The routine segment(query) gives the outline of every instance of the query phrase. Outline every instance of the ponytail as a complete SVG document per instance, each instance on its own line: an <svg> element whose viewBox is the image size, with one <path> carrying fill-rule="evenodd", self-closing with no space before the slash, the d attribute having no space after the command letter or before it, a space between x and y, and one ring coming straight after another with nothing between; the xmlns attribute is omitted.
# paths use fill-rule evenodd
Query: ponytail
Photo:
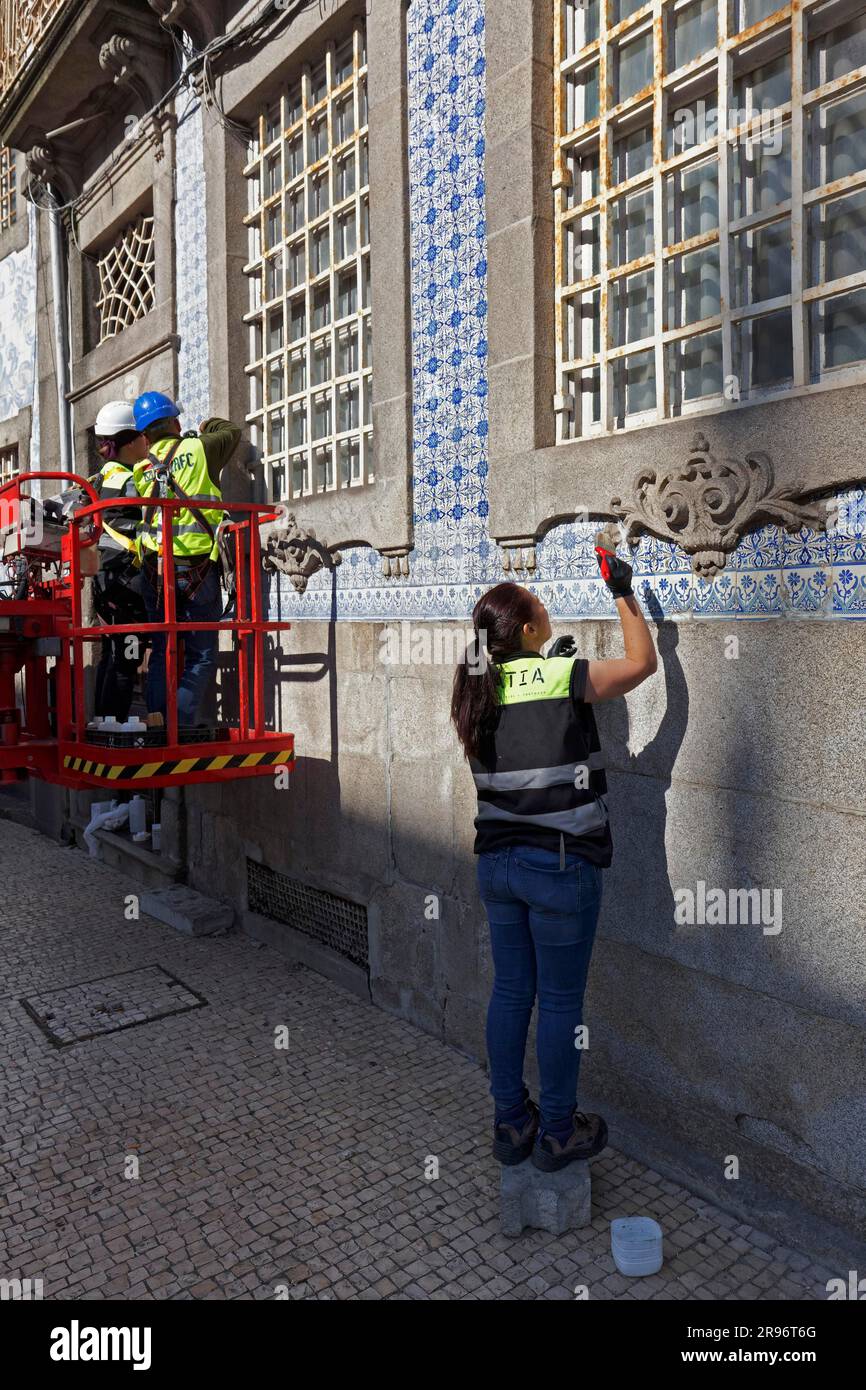
<svg viewBox="0 0 866 1390"><path fill-rule="evenodd" d="M483 595L472 612L473 637L467 648L466 655L455 671L451 705L451 718L466 757L480 759L498 721L500 676L497 663L520 647L523 625L533 619L533 599L529 591L512 582L502 582Z"/></svg>

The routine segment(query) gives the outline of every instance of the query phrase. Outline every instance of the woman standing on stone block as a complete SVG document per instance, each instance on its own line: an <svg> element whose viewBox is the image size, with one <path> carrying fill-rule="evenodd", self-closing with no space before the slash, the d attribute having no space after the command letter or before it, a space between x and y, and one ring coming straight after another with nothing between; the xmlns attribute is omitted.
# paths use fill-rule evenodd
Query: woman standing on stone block
<svg viewBox="0 0 866 1390"><path fill-rule="evenodd" d="M475 847L480 892L489 920L495 976L488 1012L486 1036L495 1109L493 1151L499 1162L516 1165L531 1154L534 1165L549 1172L600 1153L608 1140L605 1119L576 1109L584 992L601 901L602 871L611 863L612 847L605 796L607 787L592 704L624 695L657 671L657 658L651 634L632 591L632 569L600 535L595 548L603 580L614 595L624 641L624 657L599 661L577 657L572 637L559 638L545 659L540 650L552 635L547 609L528 589L506 581L484 594L473 610L474 641L455 674L451 715L474 776L478 797ZM540 1081L540 1111L523 1080L525 1046L536 992L538 998L537 1053Z"/></svg>

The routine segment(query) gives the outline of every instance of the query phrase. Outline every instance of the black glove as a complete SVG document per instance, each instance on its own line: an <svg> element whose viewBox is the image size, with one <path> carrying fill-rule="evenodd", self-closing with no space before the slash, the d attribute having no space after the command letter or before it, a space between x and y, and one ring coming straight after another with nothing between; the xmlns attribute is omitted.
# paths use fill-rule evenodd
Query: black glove
<svg viewBox="0 0 866 1390"><path fill-rule="evenodd" d="M576 655L576 648L573 636L569 634L556 639L551 646L548 653L548 657L570 657Z"/></svg>
<svg viewBox="0 0 866 1390"><path fill-rule="evenodd" d="M626 597L633 596L632 580L633 574L632 567L625 561L616 556L612 551L597 544L595 548L601 575L611 593L616 597Z"/></svg>

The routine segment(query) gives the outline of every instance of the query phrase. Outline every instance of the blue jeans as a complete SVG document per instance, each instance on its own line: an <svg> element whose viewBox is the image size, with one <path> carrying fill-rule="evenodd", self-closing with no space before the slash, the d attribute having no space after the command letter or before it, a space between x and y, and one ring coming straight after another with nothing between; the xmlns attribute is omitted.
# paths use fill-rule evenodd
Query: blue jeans
<svg viewBox="0 0 866 1390"><path fill-rule="evenodd" d="M184 670L178 685L177 705L179 726L192 726L195 722L198 708L215 676L219 634L214 630L190 631L180 634L184 652ZM207 622L220 620L223 606L218 564L211 562L203 580L196 588L191 587L197 582L183 568L176 571L176 620L181 622L201 620ZM166 713L165 634L151 634L152 646L147 678L146 701L148 711ZM162 591L157 592L154 572L145 564L142 573L142 590L149 622L163 621Z"/></svg>
<svg viewBox="0 0 866 1390"><path fill-rule="evenodd" d="M603 870L578 855L569 853L561 870L559 851L516 845L479 855L477 869L480 892L489 920L495 976L488 1012L486 1036L491 1076L490 1090L498 1114L519 1105L524 1095L523 1070L526 1042L536 990L538 995L537 1054L541 1086L539 1100L542 1128L567 1122L575 1106L580 1057L575 1034L582 1021L583 997L601 902Z"/></svg>

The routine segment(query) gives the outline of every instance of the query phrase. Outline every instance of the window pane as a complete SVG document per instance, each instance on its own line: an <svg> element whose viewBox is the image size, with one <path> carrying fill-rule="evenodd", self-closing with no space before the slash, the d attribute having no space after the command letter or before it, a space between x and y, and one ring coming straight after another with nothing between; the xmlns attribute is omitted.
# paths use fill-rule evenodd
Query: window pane
<svg viewBox="0 0 866 1390"><path fill-rule="evenodd" d="M656 409L656 398L654 364L654 353L649 350L618 360L613 364L612 373L615 415L621 420L628 416Z"/></svg>
<svg viewBox="0 0 866 1390"><path fill-rule="evenodd" d="M312 436L315 441L331 434L331 393L328 391L313 397L313 431Z"/></svg>
<svg viewBox="0 0 866 1390"><path fill-rule="evenodd" d="M733 256L734 300L735 305L755 304L791 293L791 238L790 219L786 218L769 225L735 235L732 239Z"/></svg>
<svg viewBox="0 0 866 1390"><path fill-rule="evenodd" d="M669 23L670 43L669 70L674 70L692 61L716 45L717 33L717 0L697 0L692 4L670 14Z"/></svg>
<svg viewBox="0 0 866 1390"><path fill-rule="evenodd" d="M649 85L652 79L653 46L651 30L628 42L621 42L616 49L615 66L615 95L614 100L618 104L628 99Z"/></svg>
<svg viewBox="0 0 866 1390"><path fill-rule="evenodd" d="M672 157L716 137L718 132L718 108L714 89L705 95L686 102L671 95L669 103L666 146L668 157Z"/></svg>
<svg viewBox="0 0 866 1390"><path fill-rule="evenodd" d="M599 191L599 156L597 147L568 156L566 163L571 176L571 184L567 190L566 203L568 207L576 206L597 196Z"/></svg>
<svg viewBox="0 0 866 1390"><path fill-rule="evenodd" d="M721 309L719 254L718 245L671 258L666 267L668 328L682 327L706 318L717 316Z"/></svg>
<svg viewBox="0 0 866 1390"><path fill-rule="evenodd" d="M614 184L620 183L652 168L653 151L652 146L652 125L631 131L618 137L614 136L612 170Z"/></svg>
<svg viewBox="0 0 866 1390"><path fill-rule="evenodd" d="M312 248L312 275L317 275L327 270L330 264L330 232L327 224L314 234L311 240Z"/></svg>
<svg viewBox="0 0 866 1390"><path fill-rule="evenodd" d="M667 245L675 244L714 229L719 226L718 183L718 163L715 157L676 171L666 177Z"/></svg>
<svg viewBox="0 0 866 1390"><path fill-rule="evenodd" d="M833 297L812 305L811 334L813 345L813 357L826 369L843 368L866 360L866 289L859 289L850 293Z"/></svg>
<svg viewBox="0 0 866 1390"><path fill-rule="evenodd" d="M302 352L296 352L289 355L289 369L288 394L293 395L306 389L306 355Z"/></svg>
<svg viewBox="0 0 866 1390"><path fill-rule="evenodd" d="M736 7L737 18L736 31L741 32L767 17L781 7L785 0L738 0Z"/></svg>
<svg viewBox="0 0 866 1390"><path fill-rule="evenodd" d="M357 278L355 270L352 268L341 273L338 279L337 290L337 317L342 318L356 312L358 303L357 288Z"/></svg>
<svg viewBox="0 0 866 1390"><path fill-rule="evenodd" d="M313 385L322 385L331 379L331 351L330 338L326 337L315 342L313 346L313 366L312 375Z"/></svg>
<svg viewBox="0 0 866 1390"><path fill-rule="evenodd" d="M585 123L596 118L599 112L599 64L595 63L566 77L566 113L567 129L575 130Z"/></svg>
<svg viewBox="0 0 866 1390"><path fill-rule="evenodd" d="M617 24L630 16L648 2L648 0L613 0L612 7L612 23Z"/></svg>
<svg viewBox="0 0 866 1390"><path fill-rule="evenodd" d="M565 326L566 340L564 349L566 358L570 360L584 360L598 355L600 348L600 291L595 289L576 296L569 297L565 302Z"/></svg>
<svg viewBox="0 0 866 1390"><path fill-rule="evenodd" d="M565 253L567 260L564 279L569 283L587 279L599 273L600 261L599 229L600 218L598 213L593 213L566 224Z"/></svg>
<svg viewBox="0 0 866 1390"><path fill-rule="evenodd" d="M683 403L721 394L723 387L722 344L721 332L714 331L678 341L669 346L670 393L673 410Z"/></svg>
<svg viewBox="0 0 866 1390"><path fill-rule="evenodd" d="M733 170L733 217L738 218L766 210L791 198L791 138L790 125L767 132L767 139L739 141L734 149Z"/></svg>
<svg viewBox="0 0 866 1390"><path fill-rule="evenodd" d="M835 181L861 170L866 164L866 89L861 89L850 96L830 103L825 103L809 112L807 123L812 187Z"/></svg>
<svg viewBox="0 0 866 1390"><path fill-rule="evenodd" d="M613 282L611 298L613 346L623 346L650 336L653 331L653 278L655 272L651 269L620 278Z"/></svg>
<svg viewBox="0 0 866 1390"><path fill-rule="evenodd" d="M331 303L330 288L327 283L316 287L312 296L312 322L313 332L328 326L331 320Z"/></svg>
<svg viewBox="0 0 866 1390"><path fill-rule="evenodd" d="M863 272L866 268L866 190L860 190L847 196L821 205L813 206L809 209L810 267L810 284L816 284Z"/></svg>
<svg viewBox="0 0 866 1390"><path fill-rule="evenodd" d="M358 335L356 327L340 329L337 334L337 376L343 376L357 371L359 366L358 353Z"/></svg>
<svg viewBox="0 0 866 1390"><path fill-rule="evenodd" d="M736 336L738 351L736 365L742 389L774 387L790 383L793 373L793 353L790 309L785 309L757 319L743 321Z"/></svg>
<svg viewBox="0 0 866 1390"><path fill-rule="evenodd" d="M836 80L856 68L866 65L866 14L862 13L845 23L841 24L816 38L809 44L809 59L810 87L814 88Z"/></svg>
<svg viewBox="0 0 866 1390"><path fill-rule="evenodd" d="M566 56L574 56L584 47L595 40L599 33L599 0L565 0L565 48Z"/></svg>
<svg viewBox="0 0 866 1390"><path fill-rule="evenodd" d="M740 121L747 119L750 113L762 111L771 111L791 100L790 51L753 70L737 80L734 85L734 105L740 109ZM733 117L729 123L732 128L735 122Z"/></svg>
<svg viewBox="0 0 866 1390"><path fill-rule="evenodd" d="M620 265L653 253L653 194L651 188L618 198L611 206L612 237L611 248L613 265Z"/></svg>
<svg viewBox="0 0 866 1390"><path fill-rule="evenodd" d="M300 298L292 301L290 313L290 340L294 342L304 337L306 332L306 315L304 299Z"/></svg>

